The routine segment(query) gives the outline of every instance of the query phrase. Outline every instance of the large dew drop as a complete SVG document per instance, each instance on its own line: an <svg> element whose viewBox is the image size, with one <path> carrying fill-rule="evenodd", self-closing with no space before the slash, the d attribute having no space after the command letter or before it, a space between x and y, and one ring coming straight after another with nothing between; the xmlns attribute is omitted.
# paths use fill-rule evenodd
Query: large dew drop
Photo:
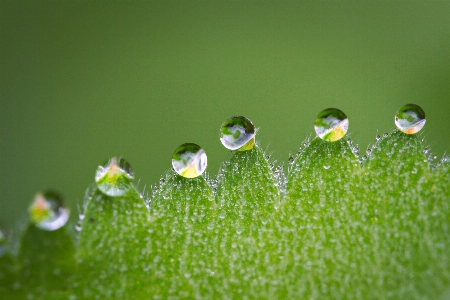
<svg viewBox="0 0 450 300"><path fill-rule="evenodd" d="M395 116L395 124L398 129L403 132L407 134L414 134L420 131L424 126L426 121L425 118L425 113L421 107L417 105L413 104L407 104L401 107Z"/></svg>
<svg viewBox="0 0 450 300"><path fill-rule="evenodd" d="M334 108L329 108L322 111L318 114L316 118L314 127L317 135L322 139L329 142L334 142L339 140L344 137L348 130L349 122L347 117L344 112L338 109Z"/></svg>
<svg viewBox="0 0 450 300"><path fill-rule="evenodd" d="M186 143L179 146L174 152L172 158L172 165L175 172L182 176L186 178L194 178L199 176L206 170L207 164L207 157L205 152L199 145L192 143Z"/></svg>
<svg viewBox="0 0 450 300"><path fill-rule="evenodd" d="M255 141L255 128L253 124L250 120L245 117L241 116L234 116L229 119L222 124L220 131L220 139L222 143L227 149L232 150L236 150L241 151L250 150L253 148Z"/></svg>
<svg viewBox="0 0 450 300"><path fill-rule="evenodd" d="M129 163L125 159L113 157L107 163L102 166L99 166L96 172L95 180L97 184L98 189L105 194L109 196L120 196L126 193L130 188L130 182L134 179L133 172Z"/></svg>
<svg viewBox="0 0 450 300"><path fill-rule="evenodd" d="M35 197L33 202L29 208L29 215L31 220L38 228L49 231L57 230L58 229L65 225L69 217L69 210L63 207L63 200L62 196L58 193L53 191L47 191L43 193L38 193Z"/></svg>

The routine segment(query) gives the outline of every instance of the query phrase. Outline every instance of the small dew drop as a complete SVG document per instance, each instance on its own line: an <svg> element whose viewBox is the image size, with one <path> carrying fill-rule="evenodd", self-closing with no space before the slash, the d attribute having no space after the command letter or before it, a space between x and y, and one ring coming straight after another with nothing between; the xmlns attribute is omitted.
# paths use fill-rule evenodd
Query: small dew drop
<svg viewBox="0 0 450 300"><path fill-rule="evenodd" d="M199 176L203 174L206 169L207 165L207 156L205 152L199 145L192 143L186 143L179 146L174 152L172 156L172 165L175 172L182 176L186 178L194 178Z"/></svg>
<svg viewBox="0 0 450 300"><path fill-rule="evenodd" d="M424 126L426 121L425 117L425 113L421 107L417 105L413 104L407 104L400 108L395 116L395 124L398 129L403 132L407 134L414 134L420 131Z"/></svg>
<svg viewBox="0 0 450 300"><path fill-rule="evenodd" d="M247 118L243 116L233 116L223 123L220 129L219 135L221 143L229 150L236 150L241 151L250 150L253 148L255 141L254 139L255 135L255 128L252 122Z"/></svg>
<svg viewBox="0 0 450 300"><path fill-rule="evenodd" d="M133 170L132 172L131 166L125 159L121 158L113 157L107 163L103 165L98 167L95 178L97 185L98 189L105 194L112 197L116 196L120 196L124 194L129 190L131 181L134 179Z"/></svg>
<svg viewBox="0 0 450 300"><path fill-rule="evenodd" d="M56 230L60 228L66 224L69 217L69 210L63 207L63 197L58 193L54 191L47 191L43 193L38 193L35 197L33 202L29 208L29 215L32 222L39 228L48 231L52 231Z"/></svg>
<svg viewBox="0 0 450 300"><path fill-rule="evenodd" d="M322 111L317 115L314 126L316 133L319 137L325 141L332 142L337 141L344 137L348 130L349 122L347 116L341 110L334 108L329 108Z"/></svg>
<svg viewBox="0 0 450 300"><path fill-rule="evenodd" d="M323 168L326 170L330 169L330 165L323 165Z"/></svg>
<svg viewBox="0 0 450 300"><path fill-rule="evenodd" d="M381 140L381 136L379 135L376 136L376 141L380 141Z"/></svg>
<svg viewBox="0 0 450 300"><path fill-rule="evenodd" d="M387 138L389 135L389 133L384 133L383 136L383 138Z"/></svg>
<svg viewBox="0 0 450 300"><path fill-rule="evenodd" d="M289 157L288 163L291 165L294 163L294 158L293 157Z"/></svg>

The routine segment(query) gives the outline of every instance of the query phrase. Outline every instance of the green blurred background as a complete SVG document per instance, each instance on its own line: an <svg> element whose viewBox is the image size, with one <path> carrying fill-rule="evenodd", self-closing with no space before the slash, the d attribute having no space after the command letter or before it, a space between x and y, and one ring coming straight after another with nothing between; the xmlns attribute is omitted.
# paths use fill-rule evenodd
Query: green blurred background
<svg viewBox="0 0 450 300"><path fill-rule="evenodd" d="M450 149L450 1L270 2L241 1L235 2L67 1L54 2L1 0L0 7L0 220L9 227L25 214L29 203L37 191L53 187L65 194L74 216L87 188L92 183L97 165L111 156L123 156L131 162L141 189L156 184L163 173L170 168L172 151L183 142L196 142L208 153L208 173L216 174L222 161L230 157L230 153L220 143L218 133L221 123L233 115L246 115L260 129L257 138L279 163L286 161L306 137L314 135L313 121L319 111L328 107L339 107L349 116L351 138L360 144L361 153L380 134L394 129L393 116L400 106L409 102L420 104L428 116L423 136L436 154L441 155Z"/></svg>

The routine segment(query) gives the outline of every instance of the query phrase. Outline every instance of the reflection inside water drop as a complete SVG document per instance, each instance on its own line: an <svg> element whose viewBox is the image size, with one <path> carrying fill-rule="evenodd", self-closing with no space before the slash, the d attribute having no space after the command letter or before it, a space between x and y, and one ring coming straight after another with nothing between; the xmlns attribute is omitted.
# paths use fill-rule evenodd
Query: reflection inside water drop
<svg viewBox="0 0 450 300"><path fill-rule="evenodd" d="M179 146L174 152L172 156L172 165L175 172L182 176L186 178L194 178L200 176L206 170L207 164L207 157L205 152L199 145L192 143L186 143Z"/></svg>
<svg viewBox="0 0 450 300"><path fill-rule="evenodd" d="M134 179L133 172L129 163L123 158L112 157L105 165L99 166L96 172L95 178L97 185L98 189L105 194L109 196L119 196L125 194L129 190L131 181Z"/></svg>
<svg viewBox="0 0 450 300"><path fill-rule="evenodd" d="M52 191L48 191L43 193L38 193L35 197L33 202L29 208L29 213L31 221L39 228L44 230L51 231L56 230L60 228L65 225L69 217L69 210L63 207L63 200L61 195Z"/></svg>
<svg viewBox="0 0 450 300"><path fill-rule="evenodd" d="M237 150L242 151L246 150L250 150L254 147L255 128L253 124L250 120L245 117L241 116L234 116L229 119L222 124L219 135L222 143L227 149L232 150Z"/></svg>
<svg viewBox="0 0 450 300"><path fill-rule="evenodd" d="M403 132L407 134L414 134L420 131L424 126L426 121L425 117L425 113L421 107L417 105L413 104L407 104L401 107L395 116L395 124L398 129Z"/></svg>
<svg viewBox="0 0 450 300"><path fill-rule="evenodd" d="M314 126L317 135L322 139L329 142L334 142L339 140L344 137L348 130L349 122L347 116L341 110L334 108L329 108L322 111L317 115Z"/></svg>

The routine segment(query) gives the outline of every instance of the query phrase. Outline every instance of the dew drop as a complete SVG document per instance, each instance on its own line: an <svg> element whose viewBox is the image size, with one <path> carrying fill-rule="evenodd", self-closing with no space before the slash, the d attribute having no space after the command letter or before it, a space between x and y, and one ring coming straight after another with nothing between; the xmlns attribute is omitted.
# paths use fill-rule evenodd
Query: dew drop
<svg viewBox="0 0 450 300"><path fill-rule="evenodd" d="M395 124L398 129L403 132L407 134L414 134L420 131L424 126L426 121L425 117L425 113L421 107L417 105L413 104L407 104L400 108L395 116Z"/></svg>
<svg viewBox="0 0 450 300"><path fill-rule="evenodd" d="M323 165L323 168L326 170L330 169L330 165Z"/></svg>
<svg viewBox="0 0 450 300"><path fill-rule="evenodd" d="M220 140L225 147L230 150L236 150L241 151L250 150L253 148L255 141L255 128L253 124L250 120L243 116L233 116L223 123L220 130L219 137L220 135Z"/></svg>
<svg viewBox="0 0 450 300"><path fill-rule="evenodd" d="M39 228L48 231L53 231L58 229L65 225L69 217L69 210L63 207L63 200L62 196L58 193L53 191L45 191L47 192L37 194L29 208L29 212L30 220Z"/></svg>
<svg viewBox="0 0 450 300"><path fill-rule="evenodd" d="M344 137L348 130L349 122L347 116L341 110L334 108L329 108L322 111L317 115L314 126L316 133L319 137L325 141L332 142L337 141Z"/></svg>
<svg viewBox="0 0 450 300"><path fill-rule="evenodd" d="M97 187L100 191L109 196L120 196L124 194L129 190L131 181L134 179L133 170L132 172L131 165L125 159L121 158L113 157L107 163L103 165L98 167L95 178L97 185Z"/></svg>
<svg viewBox="0 0 450 300"><path fill-rule="evenodd" d="M199 145L192 143L186 143L179 146L174 152L172 156L172 165L175 172L182 176L186 178L194 178L199 176L206 170L207 164L207 157L205 152Z"/></svg>
<svg viewBox="0 0 450 300"><path fill-rule="evenodd" d="M383 138L387 138L389 135L389 133L384 133L383 136Z"/></svg>
<svg viewBox="0 0 450 300"><path fill-rule="evenodd" d="M289 165L292 165L294 163L294 159L291 155L291 157L289 157L288 161Z"/></svg>
<svg viewBox="0 0 450 300"><path fill-rule="evenodd" d="M376 139L377 142L380 141L381 137L382 136L378 135L377 134Z"/></svg>

